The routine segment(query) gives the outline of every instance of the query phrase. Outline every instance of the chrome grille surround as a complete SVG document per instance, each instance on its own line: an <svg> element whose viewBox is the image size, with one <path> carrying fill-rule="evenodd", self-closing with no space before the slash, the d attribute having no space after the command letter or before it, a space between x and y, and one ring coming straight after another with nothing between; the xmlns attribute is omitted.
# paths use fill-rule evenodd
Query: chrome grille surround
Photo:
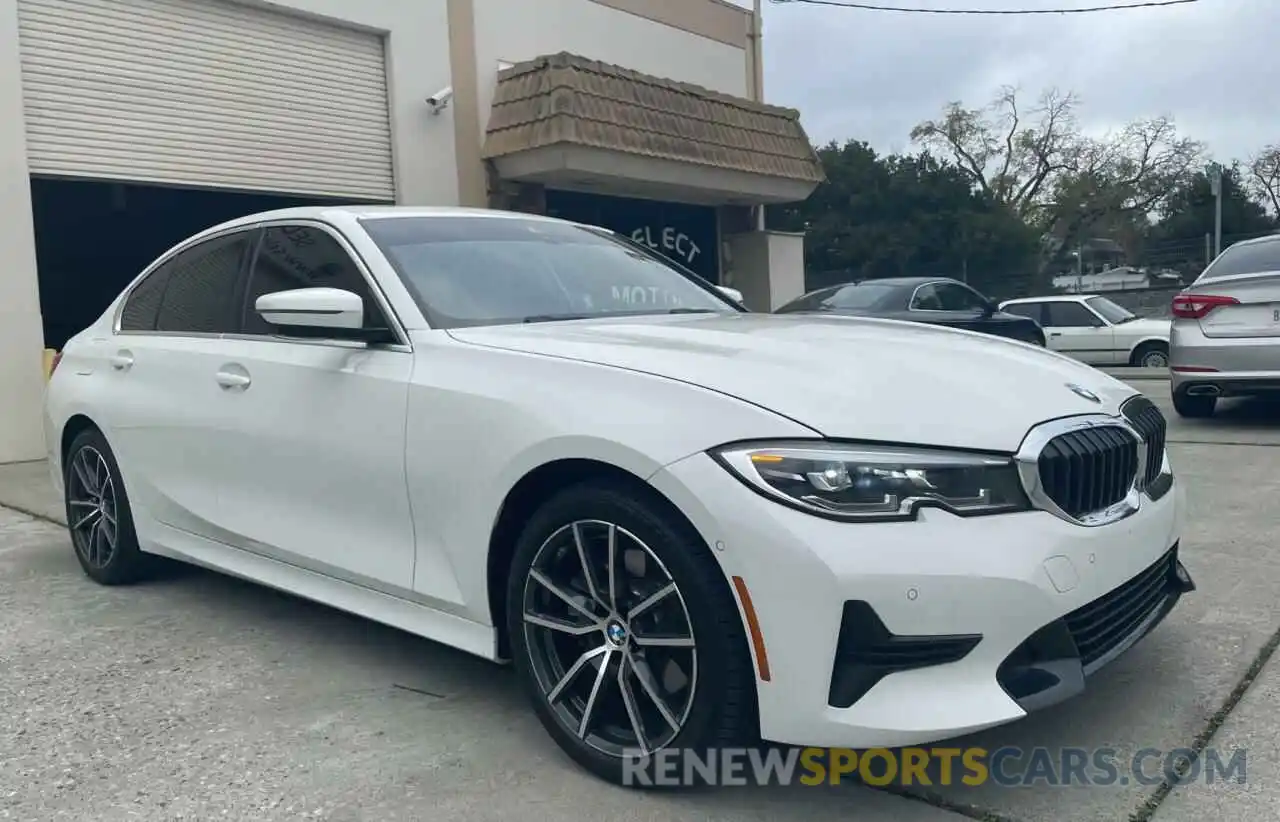
<svg viewBox="0 0 1280 822"><path fill-rule="evenodd" d="M1089 414L1056 419L1035 426L1028 432L1014 458L1023 486L1033 507L1050 513L1068 522L1087 527L1097 527L1113 523L1130 516L1141 508L1146 473L1147 447L1142 434L1123 417L1103 414ZM1123 497L1098 509L1073 515L1055 501L1042 481L1041 458L1047 446L1064 435L1068 436L1099 428L1119 429L1134 441L1135 455L1132 479L1127 481Z"/></svg>
<svg viewBox="0 0 1280 822"><path fill-rule="evenodd" d="M1120 412L1142 436L1146 444L1147 456L1145 483L1148 494L1152 499L1157 499L1168 491L1172 478L1172 471L1167 452L1168 424L1163 414L1151 400L1143 395L1139 394L1131 397L1121 405Z"/></svg>

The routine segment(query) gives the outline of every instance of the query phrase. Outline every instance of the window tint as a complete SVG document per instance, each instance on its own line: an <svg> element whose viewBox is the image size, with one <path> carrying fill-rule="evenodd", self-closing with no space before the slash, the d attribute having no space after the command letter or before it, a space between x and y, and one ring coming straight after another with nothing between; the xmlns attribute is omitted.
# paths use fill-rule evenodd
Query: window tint
<svg viewBox="0 0 1280 822"><path fill-rule="evenodd" d="M1017 304L1008 305L1002 310L1006 313L1024 317L1031 319L1043 324L1042 317L1042 303L1019 303Z"/></svg>
<svg viewBox="0 0 1280 822"><path fill-rule="evenodd" d="M357 294L364 302L364 328L387 328L387 324L363 274L341 244L323 229L305 225L287 225L266 227L255 256L242 308L242 333L267 335L273 332L254 308L258 297L270 293L308 287L326 287L342 289Z"/></svg>
<svg viewBox="0 0 1280 822"><path fill-rule="evenodd" d="M1206 270L1199 279L1210 279L1218 277L1280 270L1280 240L1230 246Z"/></svg>
<svg viewBox="0 0 1280 822"><path fill-rule="evenodd" d="M1065 302L1054 302L1047 304L1047 321L1045 325L1049 327L1096 327L1102 324L1099 319L1079 303Z"/></svg>
<svg viewBox="0 0 1280 822"><path fill-rule="evenodd" d="M880 304L884 299L897 291L897 287L873 282L866 282L859 284L852 284L824 289L810 293L777 310L780 313L803 311L827 311L844 309L853 310L871 309Z"/></svg>
<svg viewBox="0 0 1280 822"><path fill-rule="evenodd" d="M822 301L822 306L837 309L866 309L874 307L897 290L897 286L871 283L844 286Z"/></svg>
<svg viewBox="0 0 1280 822"><path fill-rule="evenodd" d="M972 290L964 286L950 283L942 283L935 286L937 296L941 303L943 311L978 311L984 307L984 300Z"/></svg>
<svg viewBox="0 0 1280 822"><path fill-rule="evenodd" d="M161 303L172 269L171 265L165 264L155 270L135 286L127 298L121 314L120 327L121 331L154 331Z"/></svg>
<svg viewBox="0 0 1280 822"><path fill-rule="evenodd" d="M610 234L568 223L500 217L370 218L361 223L390 261L435 328L651 313L690 312L736 313L741 310L715 291L710 284L658 257Z"/></svg>
<svg viewBox="0 0 1280 822"><path fill-rule="evenodd" d="M916 289L911 305L912 309L931 311L939 311L944 310L942 301L936 284L927 284Z"/></svg>
<svg viewBox="0 0 1280 822"><path fill-rule="evenodd" d="M1092 309L1110 323L1115 324L1121 324L1137 318L1132 312L1110 300L1102 297L1091 297L1085 301Z"/></svg>
<svg viewBox="0 0 1280 822"><path fill-rule="evenodd" d="M828 288L823 290L804 295L797 299L778 308L775 313L784 313L808 311L812 311L818 309L824 299L832 293Z"/></svg>
<svg viewBox="0 0 1280 822"><path fill-rule="evenodd" d="M234 296L241 268L250 247L250 233L242 232L212 239L180 253L165 264L167 280L156 318L156 330L180 333L226 333L234 330Z"/></svg>

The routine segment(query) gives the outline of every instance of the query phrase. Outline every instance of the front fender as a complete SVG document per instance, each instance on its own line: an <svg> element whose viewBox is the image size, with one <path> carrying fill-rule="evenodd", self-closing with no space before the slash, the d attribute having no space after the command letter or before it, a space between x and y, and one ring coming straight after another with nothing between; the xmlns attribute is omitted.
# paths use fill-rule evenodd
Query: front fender
<svg viewBox="0 0 1280 822"><path fill-rule="evenodd" d="M536 468L562 459L585 459L605 463L645 480L671 462L725 442L742 439L812 437L816 432L763 408L698 386L619 368L554 357L463 345L418 345L419 362L410 391L406 437L406 477L417 535L414 590L481 624L491 623L485 555L494 524L511 489Z"/></svg>

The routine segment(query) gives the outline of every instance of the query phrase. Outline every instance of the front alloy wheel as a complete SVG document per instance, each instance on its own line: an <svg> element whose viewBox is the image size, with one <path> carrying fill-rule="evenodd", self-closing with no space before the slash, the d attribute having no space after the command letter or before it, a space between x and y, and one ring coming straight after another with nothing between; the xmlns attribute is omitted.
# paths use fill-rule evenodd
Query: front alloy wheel
<svg viewBox="0 0 1280 822"><path fill-rule="evenodd" d="M525 579L523 613L524 639L533 672L545 699L564 726L586 744L609 756L645 756L667 746L680 732L692 706L697 687L698 655L690 618L681 593L664 565L643 541L615 523L583 519L561 527L544 542Z"/></svg>
<svg viewBox="0 0 1280 822"><path fill-rule="evenodd" d="M612 783L641 787L653 785L655 754L664 751L705 757L709 748L739 746L758 742L753 664L738 606L717 561L695 531L664 501L642 486L599 481L562 490L535 512L517 541L507 589L507 630L513 663L543 726L577 763Z"/></svg>

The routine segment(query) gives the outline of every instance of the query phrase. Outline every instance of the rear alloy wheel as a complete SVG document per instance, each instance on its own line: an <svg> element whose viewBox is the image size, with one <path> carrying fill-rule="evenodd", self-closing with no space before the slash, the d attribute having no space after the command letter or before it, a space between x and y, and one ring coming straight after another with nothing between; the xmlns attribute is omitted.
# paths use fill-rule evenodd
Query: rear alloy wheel
<svg viewBox="0 0 1280 822"><path fill-rule="evenodd" d="M508 624L515 666L545 728L574 761L610 782L643 788L657 775L653 758L660 750L694 751L753 742L754 694L751 661L737 607L717 563L689 527L630 489L593 485L568 489L549 501L533 518L519 540L508 589Z"/></svg>
<svg viewBox="0 0 1280 822"><path fill-rule="evenodd" d="M1136 349L1131 359L1133 365L1146 368L1169 368L1169 354L1168 345L1161 343L1146 343Z"/></svg>
<svg viewBox="0 0 1280 822"><path fill-rule="evenodd" d="M1188 395L1185 389L1173 391L1172 400L1176 413L1185 418L1209 418L1215 413L1217 399L1215 396L1199 395Z"/></svg>
<svg viewBox="0 0 1280 822"><path fill-rule="evenodd" d="M149 563L138 547L127 496L115 458L103 435L95 429L89 429L77 436L68 450L64 466L64 498L68 529L77 559L87 576L104 585L130 584L145 576Z"/></svg>

